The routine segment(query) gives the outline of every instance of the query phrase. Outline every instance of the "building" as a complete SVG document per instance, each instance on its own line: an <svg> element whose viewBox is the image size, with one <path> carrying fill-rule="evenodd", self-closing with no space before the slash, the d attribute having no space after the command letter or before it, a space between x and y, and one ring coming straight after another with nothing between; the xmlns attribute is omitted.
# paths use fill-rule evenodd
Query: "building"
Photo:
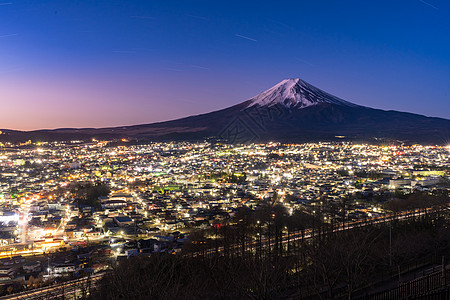
<svg viewBox="0 0 450 300"><path fill-rule="evenodd" d="M132 225L134 224L133 220L129 217L127 216L117 216L113 218L114 222L120 227L122 227Z"/></svg>

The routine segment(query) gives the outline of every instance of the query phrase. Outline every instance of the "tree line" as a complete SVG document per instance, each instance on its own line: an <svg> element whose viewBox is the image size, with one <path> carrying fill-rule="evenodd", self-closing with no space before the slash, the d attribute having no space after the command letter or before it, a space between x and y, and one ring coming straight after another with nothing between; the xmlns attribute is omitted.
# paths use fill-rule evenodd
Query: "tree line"
<svg viewBox="0 0 450 300"><path fill-rule="evenodd" d="M381 280L401 272L406 267L432 254L437 255L448 254L450 247L449 218L447 210L424 210L405 220L396 218L384 223L375 223L370 220L352 225L347 224L346 230L337 230L344 225L325 223L320 215L303 212L297 212L291 215L280 205L268 205L255 210L241 210L226 224L217 222L209 229L192 234L190 243L186 245L182 255L155 254L148 258L137 257L120 262L102 281L93 297L97 299L272 299L315 297L321 299L350 298L359 290L369 288Z"/></svg>

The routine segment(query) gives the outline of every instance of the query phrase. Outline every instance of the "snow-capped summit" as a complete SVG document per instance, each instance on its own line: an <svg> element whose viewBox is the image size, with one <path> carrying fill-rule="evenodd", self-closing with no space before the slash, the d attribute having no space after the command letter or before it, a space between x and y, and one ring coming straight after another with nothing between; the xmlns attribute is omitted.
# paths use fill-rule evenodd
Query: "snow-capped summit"
<svg viewBox="0 0 450 300"><path fill-rule="evenodd" d="M296 77L295 79L286 79L269 89L250 99L250 103L248 107L256 105L261 106L271 106L280 104L288 108L303 108L322 103L328 103L346 106L358 106L354 104L341 99L325 92Z"/></svg>

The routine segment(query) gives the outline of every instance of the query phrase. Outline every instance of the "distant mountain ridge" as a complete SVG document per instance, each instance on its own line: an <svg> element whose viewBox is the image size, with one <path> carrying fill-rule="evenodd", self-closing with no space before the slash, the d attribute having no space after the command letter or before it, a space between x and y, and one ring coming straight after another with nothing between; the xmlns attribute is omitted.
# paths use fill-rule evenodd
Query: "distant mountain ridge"
<svg viewBox="0 0 450 300"><path fill-rule="evenodd" d="M269 89L242 103L217 111L169 121L148 124L103 128L66 128L51 130L24 131L2 130L0 141L22 141L89 140L93 138L106 139L128 139L164 141L173 140L184 140L193 141L211 138L236 143L275 141L286 142L299 142L345 140L362 142L385 141L395 141L409 143L450 144L450 120L396 111L388 111L360 106L334 96L298 78L286 79Z"/></svg>

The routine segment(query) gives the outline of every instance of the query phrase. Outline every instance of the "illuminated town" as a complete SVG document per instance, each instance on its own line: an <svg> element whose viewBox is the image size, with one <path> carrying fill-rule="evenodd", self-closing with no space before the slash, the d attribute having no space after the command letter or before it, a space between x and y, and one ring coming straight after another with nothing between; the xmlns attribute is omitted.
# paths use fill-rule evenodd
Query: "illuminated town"
<svg viewBox="0 0 450 300"><path fill-rule="evenodd" d="M59 0L55 1L0 1L0 300L201 300L325 300L450 299L450 34L450 1L425 0L409 1L87 1Z"/></svg>
<svg viewBox="0 0 450 300"><path fill-rule="evenodd" d="M342 222L343 217L353 220L379 217L385 214L384 204L397 195L406 195L417 191L426 193L449 188L450 147L412 146L381 146L344 143L315 143L288 145L276 143L241 145L233 145L218 143L153 143L146 145L121 144L95 140L90 142L3 144L0 149L1 253L0 280L7 282L24 280L32 274L45 280L86 272L96 273L108 269L114 260L160 252L179 254L192 231L211 227L233 217L243 207L253 210L269 199L283 205L290 215L301 210L314 215L319 210L324 222ZM353 195L356 200L342 210L333 210L347 195Z"/></svg>

